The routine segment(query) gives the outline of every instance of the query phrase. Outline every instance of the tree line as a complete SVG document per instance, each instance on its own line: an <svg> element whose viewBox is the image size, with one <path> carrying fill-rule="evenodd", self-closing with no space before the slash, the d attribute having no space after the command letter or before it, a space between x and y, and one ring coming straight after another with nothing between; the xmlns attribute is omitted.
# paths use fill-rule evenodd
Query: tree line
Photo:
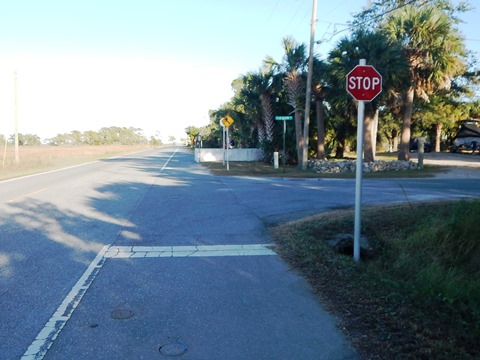
<svg viewBox="0 0 480 360"><path fill-rule="evenodd" d="M75 130L69 133L59 134L52 138L46 140L45 144L54 146L67 145L71 145L75 146L80 145L140 145L149 144L155 146L163 144L159 138L152 136L148 138L143 134L143 130L139 128L129 127L104 127L97 131L86 131L82 132ZM39 146L43 144L39 136L32 134L19 134L18 135L19 146ZM15 142L15 135L10 135L8 142L12 144ZM5 137L0 134L0 141L5 144Z"/></svg>
<svg viewBox="0 0 480 360"><path fill-rule="evenodd" d="M202 133L204 146L222 146L222 131L219 121L228 114L236 120L230 129L232 139L239 147L262 147L267 160L282 147L283 123L275 121L275 116L292 114L294 118L287 128L287 158L305 168L308 157L323 159L332 154L340 159L356 142L357 103L346 91L346 75L364 58L381 73L383 80L383 92L371 102L365 103L364 161L374 161L377 143L387 143L390 151L398 151L398 160L410 160L410 138L415 135L427 136L433 141L435 152L448 147L454 137L459 120L480 117L480 102L475 94L480 80L477 61L465 48L464 40L458 29L461 14L471 9L467 1L454 5L450 0L435 0L422 2L394 0L376 0L368 9L356 14L350 24L350 34L340 39L324 60L316 54L313 59L312 103L310 117L316 121L305 125L306 83L308 68L307 46L290 37L285 37L282 42L284 54L280 61L266 56L259 69L240 76L231 83L235 94L230 101L209 112L210 124L203 128L189 127L185 130L191 139ZM308 151L303 151L307 143Z"/></svg>

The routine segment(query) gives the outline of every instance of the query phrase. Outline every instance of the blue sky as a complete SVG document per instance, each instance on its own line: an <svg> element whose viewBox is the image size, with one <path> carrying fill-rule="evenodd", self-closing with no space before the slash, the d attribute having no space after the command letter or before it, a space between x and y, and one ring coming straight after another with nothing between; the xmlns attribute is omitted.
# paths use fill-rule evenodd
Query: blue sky
<svg viewBox="0 0 480 360"><path fill-rule="evenodd" d="M190 125L199 126L208 124L208 110L217 108L232 97L230 83L238 76L259 68L265 56L270 55L279 60L282 56L281 39L286 36L292 36L299 41L309 43L312 0L196 0L172 1L154 0L84 0L80 1L60 0L0 0L0 133L12 134L14 130L13 121L13 73L17 70L19 132L37 134L44 139L75 130L97 130L104 126L132 126L142 128L146 135L184 136L184 128ZM333 32L344 29L352 14L361 10L367 4L366 0L318 1L316 39L329 38ZM466 24L462 26L470 50L480 53L480 36L475 25L480 13L478 9L465 16ZM315 48L316 53L326 54L339 38L349 33L344 32ZM479 0L472 0L472 4L480 8Z"/></svg>

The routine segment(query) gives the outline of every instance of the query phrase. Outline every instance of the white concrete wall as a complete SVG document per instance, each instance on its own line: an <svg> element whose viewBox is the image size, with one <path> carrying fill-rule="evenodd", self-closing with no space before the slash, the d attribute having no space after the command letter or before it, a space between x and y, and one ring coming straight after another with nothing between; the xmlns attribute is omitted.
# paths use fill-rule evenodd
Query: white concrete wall
<svg viewBox="0 0 480 360"><path fill-rule="evenodd" d="M252 148L248 148L238 149L228 149L229 161L259 161L262 157L262 153L261 149ZM218 162L223 161L224 151L223 149L215 148L195 148L195 162ZM225 155L227 151L225 148Z"/></svg>

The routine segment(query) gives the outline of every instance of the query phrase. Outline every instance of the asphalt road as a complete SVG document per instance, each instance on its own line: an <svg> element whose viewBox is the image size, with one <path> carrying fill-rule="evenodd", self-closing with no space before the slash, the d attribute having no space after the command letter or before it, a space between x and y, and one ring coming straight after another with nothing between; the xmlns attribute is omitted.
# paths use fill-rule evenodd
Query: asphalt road
<svg viewBox="0 0 480 360"><path fill-rule="evenodd" d="M336 327L336 320L323 309L302 279L290 270L269 247L268 224L295 219L329 209L354 205L354 181L329 179L283 179L215 177L194 161L188 149L171 147L159 149L0 183L0 359L160 359L175 356L186 359L357 359L357 355ZM390 203L449 198L480 197L478 179L364 180L363 197L365 204Z"/></svg>

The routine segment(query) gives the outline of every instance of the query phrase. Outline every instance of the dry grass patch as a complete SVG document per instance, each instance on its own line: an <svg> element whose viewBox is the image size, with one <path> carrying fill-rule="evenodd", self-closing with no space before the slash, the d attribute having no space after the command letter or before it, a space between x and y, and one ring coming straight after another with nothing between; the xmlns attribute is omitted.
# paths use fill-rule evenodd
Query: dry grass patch
<svg viewBox="0 0 480 360"><path fill-rule="evenodd" d="M117 155L126 154L148 148L144 146L124 146L112 145L110 146L24 146L19 147L19 165L16 164L14 148L10 146L2 150L2 161L0 165L0 180L3 180L66 167L106 158Z"/></svg>

